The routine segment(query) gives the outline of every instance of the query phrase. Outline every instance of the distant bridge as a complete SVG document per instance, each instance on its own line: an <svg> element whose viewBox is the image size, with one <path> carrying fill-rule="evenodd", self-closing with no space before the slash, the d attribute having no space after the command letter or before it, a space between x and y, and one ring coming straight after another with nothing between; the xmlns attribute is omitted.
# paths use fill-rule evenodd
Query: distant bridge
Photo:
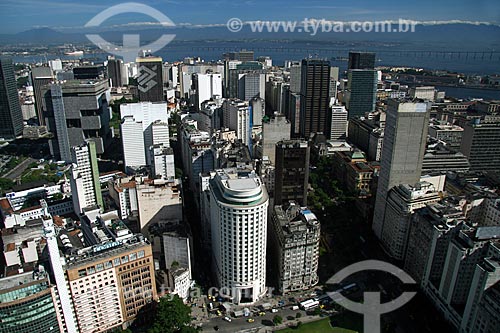
<svg viewBox="0 0 500 333"><path fill-rule="evenodd" d="M377 51L371 51L381 55L402 57L423 58L459 59L465 60L486 61L500 61L500 51L446 51L412 50L375 50ZM282 47L253 47L249 46L248 49L264 55L266 52L273 53L281 52L282 53L292 53L309 54L313 55L318 54L327 54L333 57L338 57L340 58L348 56L349 49L314 48ZM241 48L214 46L191 47L193 52L231 52L241 50Z"/></svg>

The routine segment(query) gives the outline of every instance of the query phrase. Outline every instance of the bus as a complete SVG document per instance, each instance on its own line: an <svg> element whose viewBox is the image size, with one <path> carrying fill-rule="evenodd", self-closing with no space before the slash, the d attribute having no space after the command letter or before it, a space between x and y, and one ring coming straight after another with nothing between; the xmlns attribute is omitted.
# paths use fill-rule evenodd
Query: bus
<svg viewBox="0 0 500 333"><path fill-rule="evenodd" d="M319 301L313 300L314 299L310 299L299 303L300 308L301 308L305 311L307 311L318 307L319 305Z"/></svg>

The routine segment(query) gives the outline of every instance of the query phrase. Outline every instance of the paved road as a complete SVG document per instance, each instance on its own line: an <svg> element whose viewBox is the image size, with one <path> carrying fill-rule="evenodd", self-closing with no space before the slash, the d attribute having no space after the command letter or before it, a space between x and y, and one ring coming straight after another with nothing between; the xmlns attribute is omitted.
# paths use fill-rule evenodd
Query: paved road
<svg viewBox="0 0 500 333"><path fill-rule="evenodd" d="M307 316L305 312L301 310L294 311L289 308L279 309L278 313L272 313L267 311L265 316L258 316L235 318L231 317L231 322L227 322L221 317L212 318L210 321L203 324L203 328L204 332L216 332L215 329L216 325L219 329L218 332L225 333L233 333L237 332L241 333L264 332L271 332L275 330L285 328L290 325L296 325L298 319L295 319L296 313L301 313L302 315L299 320L303 323L322 319L324 319L318 316ZM283 324L279 327L275 327L272 322L275 315L280 315L283 319ZM252 323L247 322L248 317L256 320ZM290 316L294 318L292 321L286 318Z"/></svg>
<svg viewBox="0 0 500 333"><path fill-rule="evenodd" d="M32 158L27 158L14 168L2 177L12 180L14 180L18 177L22 175L22 174L28 167L31 163L36 162L36 160Z"/></svg>

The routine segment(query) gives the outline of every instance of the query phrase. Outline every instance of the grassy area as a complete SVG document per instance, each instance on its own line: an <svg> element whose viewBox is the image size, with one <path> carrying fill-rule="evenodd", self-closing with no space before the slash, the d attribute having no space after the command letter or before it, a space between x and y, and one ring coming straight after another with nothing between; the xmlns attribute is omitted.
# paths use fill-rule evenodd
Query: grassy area
<svg viewBox="0 0 500 333"><path fill-rule="evenodd" d="M347 329L337 327L333 328L330 324L330 318L326 318L321 320L300 325L298 328L287 328L282 330L276 331L283 333L355 333L357 332Z"/></svg>

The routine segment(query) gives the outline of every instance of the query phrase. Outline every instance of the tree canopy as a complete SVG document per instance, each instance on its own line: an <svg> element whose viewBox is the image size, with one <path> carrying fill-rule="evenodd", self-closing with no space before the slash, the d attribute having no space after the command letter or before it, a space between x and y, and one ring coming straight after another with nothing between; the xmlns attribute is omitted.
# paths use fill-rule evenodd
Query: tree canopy
<svg viewBox="0 0 500 333"><path fill-rule="evenodd" d="M192 333L197 332L196 328L190 326L191 318L191 308L183 303L182 299L177 295L171 295L171 297L165 297L160 299L160 300L156 305L156 311L154 323L147 333Z"/></svg>

